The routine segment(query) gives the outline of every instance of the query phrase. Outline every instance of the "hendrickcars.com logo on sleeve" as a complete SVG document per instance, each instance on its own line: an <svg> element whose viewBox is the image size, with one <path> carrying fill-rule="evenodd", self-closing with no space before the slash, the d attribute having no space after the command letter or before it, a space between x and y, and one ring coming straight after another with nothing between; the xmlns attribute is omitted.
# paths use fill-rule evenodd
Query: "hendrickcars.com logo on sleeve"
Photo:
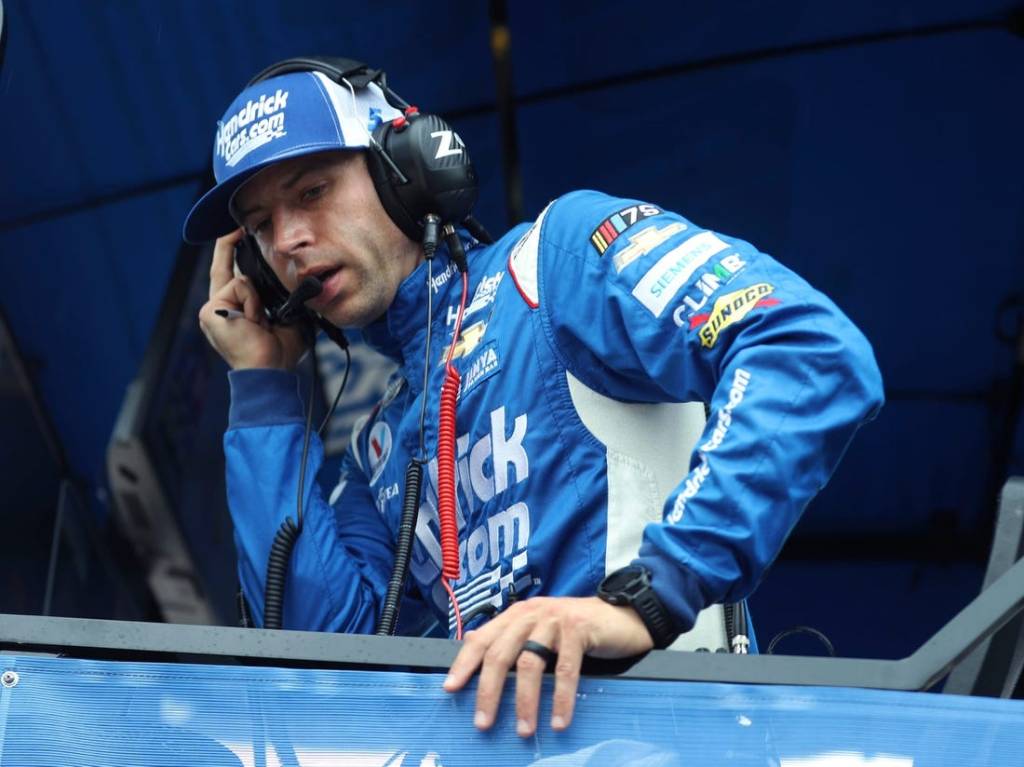
<svg viewBox="0 0 1024 767"><path fill-rule="evenodd" d="M258 101L251 100L226 122L219 122L216 143L216 151L228 167L233 167L250 152L274 139L286 135L284 110L287 102L289 92L278 89L274 95L263 94Z"/></svg>

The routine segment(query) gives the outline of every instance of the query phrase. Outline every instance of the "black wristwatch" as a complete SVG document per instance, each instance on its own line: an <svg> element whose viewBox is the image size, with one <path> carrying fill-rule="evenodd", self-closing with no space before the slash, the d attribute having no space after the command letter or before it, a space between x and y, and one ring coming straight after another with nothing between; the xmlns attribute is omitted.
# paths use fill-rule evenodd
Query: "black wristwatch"
<svg viewBox="0 0 1024 767"><path fill-rule="evenodd" d="M680 633L676 627L675 622L651 586L651 574L645 567L638 565L630 565L608 574L599 585L597 595L603 600L615 606L631 606L641 618L652 638L656 649L663 649L672 643Z"/></svg>

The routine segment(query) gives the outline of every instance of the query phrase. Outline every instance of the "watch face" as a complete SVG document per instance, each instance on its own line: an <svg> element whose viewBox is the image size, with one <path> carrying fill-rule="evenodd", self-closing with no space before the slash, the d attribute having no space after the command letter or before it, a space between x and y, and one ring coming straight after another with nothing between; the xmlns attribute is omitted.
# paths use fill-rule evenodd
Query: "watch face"
<svg viewBox="0 0 1024 767"><path fill-rule="evenodd" d="M648 583L647 573L644 568L637 566L628 566L607 575L600 585L599 593L614 604L625 604Z"/></svg>
<svg viewBox="0 0 1024 767"><path fill-rule="evenodd" d="M644 566L630 565L607 575L598 588L598 596L605 601L616 606L633 606L654 641L655 647L661 649L668 646L675 639L679 632L673 628L673 622L651 586L651 574Z"/></svg>

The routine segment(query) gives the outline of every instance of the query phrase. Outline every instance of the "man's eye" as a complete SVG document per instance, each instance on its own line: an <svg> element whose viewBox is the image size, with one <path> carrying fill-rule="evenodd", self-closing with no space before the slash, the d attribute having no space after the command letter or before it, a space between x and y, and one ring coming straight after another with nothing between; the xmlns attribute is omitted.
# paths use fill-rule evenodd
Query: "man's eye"
<svg viewBox="0 0 1024 767"><path fill-rule="evenodd" d="M269 224L269 219L260 219L250 226L249 233L254 236L265 232Z"/></svg>
<svg viewBox="0 0 1024 767"><path fill-rule="evenodd" d="M319 184L304 191L302 197L303 201L309 201L317 199L322 195L326 188L326 184Z"/></svg>

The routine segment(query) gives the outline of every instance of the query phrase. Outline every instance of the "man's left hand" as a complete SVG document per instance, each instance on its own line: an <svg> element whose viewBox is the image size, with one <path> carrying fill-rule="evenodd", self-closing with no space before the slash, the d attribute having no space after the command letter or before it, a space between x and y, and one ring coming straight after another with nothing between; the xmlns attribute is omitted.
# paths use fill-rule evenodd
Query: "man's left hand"
<svg viewBox="0 0 1024 767"><path fill-rule="evenodd" d="M514 667L516 671L516 703L517 733L526 738L536 731L541 684L546 662L540 655L522 648L528 640L537 643L557 654L551 725L553 730L565 730L572 719L583 655L605 658L621 658L640 654L653 648L653 640L633 608L613 606L596 597L536 597L516 603L479 629L468 633L444 683L444 689L449 692L461 690L480 667L474 724L484 731L494 723L507 673Z"/></svg>

